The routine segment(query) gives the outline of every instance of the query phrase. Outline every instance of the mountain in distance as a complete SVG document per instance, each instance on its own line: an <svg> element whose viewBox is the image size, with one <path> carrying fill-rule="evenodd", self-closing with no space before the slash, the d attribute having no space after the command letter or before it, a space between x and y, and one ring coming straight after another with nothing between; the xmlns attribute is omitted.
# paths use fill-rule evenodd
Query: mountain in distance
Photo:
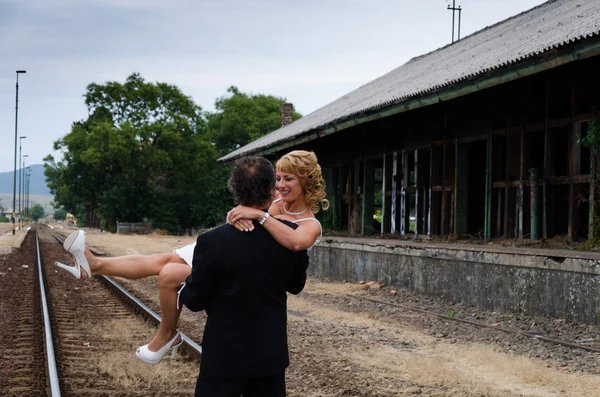
<svg viewBox="0 0 600 397"><path fill-rule="evenodd" d="M46 183L44 173L44 166L40 164L31 165L31 174L29 184L29 195L35 195L49 196L51 195ZM9 194L12 196L13 189L14 173L13 171L0 173L0 194L4 195ZM19 190L19 169L17 169L17 184L16 189L17 195ZM20 177L23 177L22 172Z"/></svg>
<svg viewBox="0 0 600 397"><path fill-rule="evenodd" d="M31 166L31 175L29 184L30 192L30 206L40 204L48 215L54 212L52 204L54 198L50 193L45 180L43 165L37 164ZM0 173L0 206L7 210L12 209L13 203L13 180L14 176L13 171ZM25 207L25 197L21 195L21 205L19 205L19 171L17 168L17 180L15 206L16 210Z"/></svg>

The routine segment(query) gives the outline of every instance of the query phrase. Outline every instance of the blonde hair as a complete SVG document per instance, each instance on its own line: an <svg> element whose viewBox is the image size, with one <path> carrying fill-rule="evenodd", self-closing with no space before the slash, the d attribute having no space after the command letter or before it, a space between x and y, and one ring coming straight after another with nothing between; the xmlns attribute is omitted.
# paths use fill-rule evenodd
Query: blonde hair
<svg viewBox="0 0 600 397"><path fill-rule="evenodd" d="M303 189L305 202L314 214L318 213L320 209L327 210L329 207L329 202L325 197L325 182L322 176L321 168L318 163L316 155L312 152L297 150L286 154L279 159L276 164L276 170L283 173L292 174L297 176Z"/></svg>

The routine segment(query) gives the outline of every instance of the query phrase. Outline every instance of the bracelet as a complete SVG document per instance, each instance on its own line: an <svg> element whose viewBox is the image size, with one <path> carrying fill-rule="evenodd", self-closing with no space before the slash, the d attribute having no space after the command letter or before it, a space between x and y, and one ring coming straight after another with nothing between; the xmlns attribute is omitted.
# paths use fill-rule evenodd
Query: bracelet
<svg viewBox="0 0 600 397"><path fill-rule="evenodd" d="M263 217L259 222L260 225L263 225L270 216L271 215L267 212L266 211Z"/></svg>

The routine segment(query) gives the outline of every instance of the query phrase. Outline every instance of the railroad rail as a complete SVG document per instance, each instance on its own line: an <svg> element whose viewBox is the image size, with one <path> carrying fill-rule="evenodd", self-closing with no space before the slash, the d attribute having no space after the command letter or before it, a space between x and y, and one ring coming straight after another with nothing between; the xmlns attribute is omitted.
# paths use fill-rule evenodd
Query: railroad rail
<svg viewBox="0 0 600 397"><path fill-rule="evenodd" d="M11 396L23 396L42 395L48 392L48 380L54 376L47 368L45 355L53 356L52 349L53 345L52 338L48 333L44 333L44 329L49 330L48 322L44 324L41 306L44 306L45 316L47 307L45 303L40 300L40 287L43 287L43 280L38 271L33 250L29 250L21 262L12 264L8 270L17 275L9 283L18 283L18 292L14 298L1 302L12 308L11 312L3 311L11 318L7 320L11 324L9 344L0 357L6 376L4 388L0 390L0 394ZM24 242L33 247L34 237L28 234ZM49 396L53 397L58 396L55 388ZM49 353L45 353L44 346L48 348ZM11 286L5 283L2 288ZM6 277L6 272L2 277Z"/></svg>
<svg viewBox="0 0 600 397"><path fill-rule="evenodd" d="M118 297L132 306L137 311L141 313L144 318L152 322L156 325L160 324L161 320L161 316L155 312L109 276L102 275L97 277L102 279L110 290L114 292ZM188 352L197 358L200 358L202 354L202 347L182 332L180 332L183 342L182 347ZM62 244L65 240L56 234L57 233L50 232L51 235ZM92 247L87 247L96 255L104 255L104 253L98 252Z"/></svg>
<svg viewBox="0 0 600 397"><path fill-rule="evenodd" d="M54 340L52 334L52 330L50 322L50 317L44 279L43 272L38 231L36 227L35 233L36 235L36 249L40 291L41 305L44 328L44 347L45 345L47 375L49 387L49 397L60 397L61 393L59 383L59 378L57 369L54 345Z"/></svg>
<svg viewBox="0 0 600 397"><path fill-rule="evenodd" d="M0 394L10 396L25 396L42 395L51 397L108 395L115 396L187 396L193 394L195 378L176 379L172 388L163 385L158 379L155 384L121 383L117 378L122 377L123 367L128 367L135 373L138 361L135 357L133 351L139 339L148 337L149 330L147 322L141 321L141 317L155 324L160 322L160 316L153 311L113 279L103 276L73 285L73 280L49 266L55 259L64 261L68 254L55 241L62 243L64 239L49 230L35 227L35 234L26 234L18 259L21 273L29 275L26 279L21 278L23 291L18 294L19 309L14 312L16 322L11 347L4 351L2 358L9 368L8 387L0 389ZM184 349L195 359L201 355L201 347L188 337L182 334ZM166 365L161 371L180 371L181 366L191 362L189 358L183 358L181 365ZM156 366L140 369L142 378L152 380ZM103 335L115 323L114 334Z"/></svg>

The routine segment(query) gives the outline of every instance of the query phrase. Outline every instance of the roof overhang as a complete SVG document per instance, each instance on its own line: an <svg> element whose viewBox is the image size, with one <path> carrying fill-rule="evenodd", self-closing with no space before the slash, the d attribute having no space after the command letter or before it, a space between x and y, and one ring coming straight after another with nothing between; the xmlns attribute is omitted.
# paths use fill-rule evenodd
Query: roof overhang
<svg viewBox="0 0 600 397"><path fill-rule="evenodd" d="M489 88L503 84L555 68L576 61L600 55L600 36L594 36L595 40L587 41L571 46L546 52L519 64L513 64L478 77L448 86L442 89L373 110L331 123L318 129L306 132L287 140L280 141L268 146L227 158L219 158L220 162L226 163L248 155L265 155L290 149L302 144L336 133L355 126L435 104L448 101Z"/></svg>
<svg viewBox="0 0 600 397"><path fill-rule="evenodd" d="M473 93L552 69L578 60L595 56L600 53L600 24L596 16L600 9L600 0L551 0L537 7L477 32L455 43L413 59L405 64L341 97L327 105L280 129L272 132L220 158L219 162L228 162L247 155L276 153L361 124L458 98Z"/></svg>

